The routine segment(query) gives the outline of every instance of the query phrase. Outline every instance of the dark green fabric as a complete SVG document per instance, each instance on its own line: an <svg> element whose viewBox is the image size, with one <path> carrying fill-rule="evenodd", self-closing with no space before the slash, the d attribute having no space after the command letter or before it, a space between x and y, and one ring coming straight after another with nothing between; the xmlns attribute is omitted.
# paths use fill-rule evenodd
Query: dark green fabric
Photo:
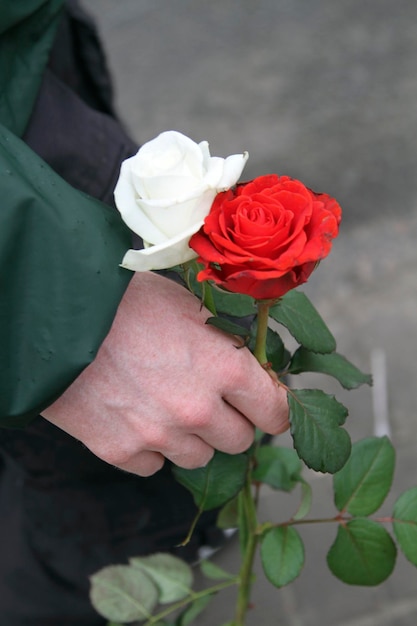
<svg viewBox="0 0 417 626"><path fill-rule="evenodd" d="M117 306L132 275L129 271L118 268L124 253L130 246L130 232L120 219L119 214L102 203L74 189L58 176L20 140L0 125L0 424L4 426L22 426L60 395L85 366L92 361L112 322Z"/></svg>
<svg viewBox="0 0 417 626"><path fill-rule="evenodd" d="M17 135L22 136L31 114L54 38L64 0L1 0L0 5L0 121Z"/></svg>

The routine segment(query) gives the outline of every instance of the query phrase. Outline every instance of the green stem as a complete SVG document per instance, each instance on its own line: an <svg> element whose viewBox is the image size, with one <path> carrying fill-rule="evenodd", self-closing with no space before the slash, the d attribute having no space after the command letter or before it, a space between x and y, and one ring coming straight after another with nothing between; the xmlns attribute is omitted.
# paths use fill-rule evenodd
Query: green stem
<svg viewBox="0 0 417 626"><path fill-rule="evenodd" d="M264 525L259 526L257 530L257 534L261 535L267 530L271 528L275 528L288 526L305 525L312 524L335 523L345 523L351 521L354 517L345 517L341 515L339 515L329 518L321 518L299 519L300 520L291 519L285 522L273 523L268 523Z"/></svg>
<svg viewBox="0 0 417 626"><path fill-rule="evenodd" d="M253 567L256 550L260 538L257 532L258 525L257 521L255 500L252 494L252 481L251 464L246 479L245 485L241 493L242 505L240 515L240 534L245 536L245 541L242 564L239 575L239 584L235 618L233 622L233 626L244 626L250 598L251 587L253 580ZM257 332L255 342L254 355L262 367L267 367L268 363L266 351L267 336L269 316L269 311L271 304L271 300L261 300L257 302Z"/></svg>
<svg viewBox="0 0 417 626"><path fill-rule="evenodd" d="M263 536L268 531L272 528L277 528L289 526L304 525L309 525L331 523L345 524L357 519L355 516L347 515L340 513L334 517L324 518L296 519L291 519L285 522L274 523L268 522L261 524L256 528L255 534L259 537ZM369 518L376 522L383 524L384 523L392 523L396 521L401 521L389 516L384 517Z"/></svg>
<svg viewBox="0 0 417 626"><path fill-rule="evenodd" d="M257 332L255 344L254 355L262 366L265 366L268 362L266 351L266 346L269 315L269 310L272 303L268 300L261 300L257 302L258 313L257 316Z"/></svg>
<svg viewBox="0 0 417 626"><path fill-rule="evenodd" d="M144 626L151 626L157 623L174 611L182 608L188 604L208 595L212 595L227 588L237 584L237 579L234 578L227 581L215 585L198 592L192 593L192 595L185 598L172 604L166 609L153 616L145 622Z"/></svg>
<svg viewBox="0 0 417 626"><path fill-rule="evenodd" d="M259 538L256 533L257 523L255 503L252 496L251 485L252 482L251 475L250 469L242 493L243 502L242 513L246 518L241 522L247 532L247 539L241 568L239 574L239 584L235 618L233 624L235 626L244 626L250 598L250 594L253 578L253 565Z"/></svg>

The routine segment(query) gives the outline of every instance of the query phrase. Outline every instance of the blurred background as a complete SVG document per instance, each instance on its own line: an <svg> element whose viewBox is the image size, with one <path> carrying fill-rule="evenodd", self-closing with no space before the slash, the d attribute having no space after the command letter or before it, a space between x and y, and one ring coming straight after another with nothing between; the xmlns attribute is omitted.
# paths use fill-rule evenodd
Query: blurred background
<svg viewBox="0 0 417 626"><path fill-rule="evenodd" d="M354 440L375 434L388 434L397 448L397 468L392 492L382 511L388 515L399 492L417 484L417 5L415 0L216 0L205 2L183 0L84 0L83 4L95 17L103 38L115 83L118 108L132 134L141 144L165 130L177 129L196 141L209 140L212 155L223 156L248 150L250 157L243 178L274 172L299 178L310 187L337 197L344 211L341 233L331 254L319 267L305 289L336 336L339 351L374 376L375 387L346 392L327 380L324 387L349 407L347 426ZM325 555L337 531L331 524L302 528L306 549L306 565L298 581L278 592L259 576L254 593L255 609L248 623L258 626L414 626L417 622L417 572L399 553L394 576L378 588L346 587L327 571ZM330 478L311 474L314 492L313 515L334 515ZM265 492L261 508L264 519L283 519L294 512L294 498ZM200 626L213 626L230 618L234 594L222 594L208 614L199 619ZM236 568L237 546L233 541L216 558L224 567ZM293 381L295 386L316 385L313 376ZM292 445L286 435L282 445Z"/></svg>

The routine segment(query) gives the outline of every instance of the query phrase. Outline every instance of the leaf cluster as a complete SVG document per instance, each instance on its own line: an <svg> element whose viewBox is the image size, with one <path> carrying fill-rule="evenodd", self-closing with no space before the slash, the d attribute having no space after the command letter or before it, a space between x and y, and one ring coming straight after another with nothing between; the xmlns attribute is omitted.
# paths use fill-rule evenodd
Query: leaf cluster
<svg viewBox="0 0 417 626"><path fill-rule="evenodd" d="M266 522L257 525L256 534L259 538L261 563L266 577L278 589L292 582L301 573L305 560L305 547L299 530L304 524L321 522L337 524L337 532L327 555L327 564L332 573L343 582L351 585L372 586L380 584L389 577L394 570L398 547L412 564L417 565L417 487L411 488L399 496L394 505L392 516L371 518L384 503L392 485L395 462L395 451L388 437L371 437L354 443L348 462L333 477L333 496L337 513L334 517L322 520L308 519L312 497L311 487L302 476L303 464L294 450L261 444L254 452L254 463L251 475L254 485L264 483L276 490L287 492L301 486L301 499L299 507L288 521L281 523ZM228 586L238 584L238 578L209 561L202 561L201 566L202 573L217 584L202 591L193 591L193 572L191 567L180 559L169 554L156 554L146 557L133 557L127 565L108 566L92 576L90 597L93 605L100 614L111 621L110 626L142 621L147 625L184 626L191 624L206 607L215 593ZM210 471L204 468L198 479L187 483L200 507L217 507L221 498L229 500L219 514L219 521L237 525L239 516L238 494L242 488L233 471L227 460L234 457L219 454ZM248 470L248 458L238 454L239 462ZM215 485L222 483L222 498L215 496ZM166 619L173 611L177 613L173 622ZM384 527L392 524L393 535ZM162 609L155 614L155 610L162 605Z"/></svg>
<svg viewBox="0 0 417 626"><path fill-rule="evenodd" d="M259 547L263 572L272 585L279 588L292 582L301 573L305 559L305 550L300 530L304 524L322 522L338 527L327 555L327 564L333 574L346 584L372 586L382 583L394 570L398 547L412 564L417 565L417 487L407 490L396 500L391 517L372 517L384 503L391 487L395 462L394 448L386 437L372 437L352 444L344 425L349 411L334 397L318 389L289 389L285 384L287 375L295 376L304 372L317 372L334 378L346 389L353 389L363 384L371 384L371 377L361 371L338 352L334 337L308 298L301 292L291 291L270 306L269 314L274 323L285 327L298 345L291 355L277 330L268 327L266 356L279 381L287 390L293 449L265 444L263 433L259 432L252 447L245 454L231 455L217 452L206 466L195 470L173 469L176 479L192 494L197 511L189 536L203 511L218 509L218 525L223 528L238 528L243 561L247 557L250 546ZM91 578L91 602L98 612L111 622L109 626L142 621L148 626L186 626L195 620L215 593L228 586L242 584L241 573L236 577L208 561L202 561L202 574L215 582L214 586L198 592L193 591L193 573L188 564L170 554L157 554L146 557L132 558L128 564L106 567ZM227 293L207 284L203 289L211 289L209 299L192 271L186 275L189 287L203 299L207 299L214 314L207 322L242 339L253 352L257 332L256 303L250 297ZM257 495L262 484L286 493L299 489L299 504L291 518L285 522L258 522L256 511ZM303 475L304 465L316 471L333 474L333 494L336 516L326 519L308 519L312 500L312 488ZM392 534L385 528L392 524ZM172 611L177 616L169 622Z"/></svg>
<svg viewBox="0 0 417 626"><path fill-rule="evenodd" d="M92 604L98 613L110 621L108 626L120 626L121 624L145 621L145 625L166 626L188 626L205 608L212 596L211 592L198 593L193 591L193 572L191 567L181 559L166 553L159 553L144 557L132 557L127 565L112 565L102 569L91 577L90 598ZM166 621L165 617L176 611L177 615L174 621ZM155 615L151 615L158 606L161 610ZM160 606L169 605L165 610Z"/></svg>
<svg viewBox="0 0 417 626"><path fill-rule="evenodd" d="M316 372L335 378L345 389L354 389L363 384L371 384L371 376L364 373L336 350L336 340L318 312L304 293L293 290L275 302L269 309L270 318L287 329L298 344L298 348L291 354L277 331L268 327L266 353L272 369L282 382L289 373L293 376L306 372ZM318 389L288 390L289 416L294 447L302 460L315 471L333 473L341 469L349 456L351 448L350 436L343 426L349 411L333 397ZM218 315L211 318L207 322L225 331L243 338L247 346L253 351L257 329L256 304L251 297L232 294L206 285L206 289L212 288L213 301ZM196 285L194 280L192 287L201 291L201 286Z"/></svg>
<svg viewBox="0 0 417 626"><path fill-rule="evenodd" d="M351 585L372 586L378 585L388 578L394 570L398 546L384 525L392 524L394 537L399 547L410 562L417 566L417 488L409 489L400 496L395 503L392 516L373 519L369 517L382 506L390 490L394 473L395 451L388 438L371 437L355 443L348 461L342 469L333 476L334 503L339 513L334 518L323 521L337 523L337 534L327 554L327 564L332 573L343 582ZM288 523L265 528L261 542L261 555L264 571L271 583L278 587L286 585L299 575L304 563L304 545L296 527L301 518L294 516Z"/></svg>

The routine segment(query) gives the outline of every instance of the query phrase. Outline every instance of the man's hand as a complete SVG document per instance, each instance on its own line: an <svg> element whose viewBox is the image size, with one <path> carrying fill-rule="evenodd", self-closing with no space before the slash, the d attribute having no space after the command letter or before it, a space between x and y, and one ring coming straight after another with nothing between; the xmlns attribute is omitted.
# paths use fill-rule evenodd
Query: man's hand
<svg viewBox="0 0 417 626"><path fill-rule="evenodd" d="M269 434L281 433L288 428L288 410L285 391L277 386L247 349L236 349L236 339L204 323L210 314L193 295L172 281L152 273L139 273L134 275L122 300L111 329L94 360L55 403L42 413L45 418L84 443L93 453L106 462L142 476L151 475L161 468L165 458L184 468L203 467L211 458L215 449L232 454L246 450L254 439L254 425Z"/></svg>

